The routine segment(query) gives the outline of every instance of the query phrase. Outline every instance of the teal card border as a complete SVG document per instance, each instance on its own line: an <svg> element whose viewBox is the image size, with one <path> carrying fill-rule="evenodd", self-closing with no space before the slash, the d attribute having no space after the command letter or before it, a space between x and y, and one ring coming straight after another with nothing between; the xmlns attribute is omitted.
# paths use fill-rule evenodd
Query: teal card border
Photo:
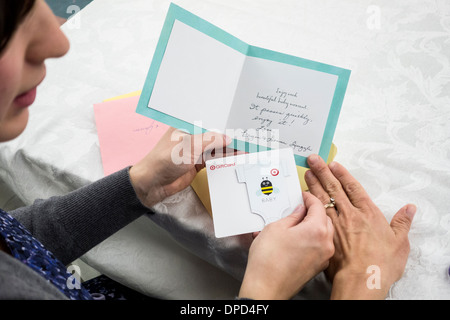
<svg viewBox="0 0 450 320"><path fill-rule="evenodd" d="M249 45L223 30L171 2L155 51L140 97L136 110L137 114L138 113L176 128L184 130L192 134L205 132L208 130L148 107L148 105L164 55L175 20L182 22L236 50L248 56L261 58L297 66L331 74L336 75L338 78L331 106L319 152L319 155L326 161L328 157L343 101L350 76L351 71L349 70L326 64ZM270 148L253 144L235 139L229 146L239 150L250 152L270 150ZM296 164L303 167L308 167L306 157L295 155Z"/></svg>

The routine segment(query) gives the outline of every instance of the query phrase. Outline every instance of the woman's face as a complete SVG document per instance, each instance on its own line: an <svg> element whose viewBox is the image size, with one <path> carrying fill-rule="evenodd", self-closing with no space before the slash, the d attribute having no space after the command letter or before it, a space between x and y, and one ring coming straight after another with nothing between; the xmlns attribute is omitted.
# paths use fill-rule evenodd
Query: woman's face
<svg viewBox="0 0 450 320"><path fill-rule="evenodd" d="M5 141L13 139L22 133L28 122L28 107L34 102L36 94L36 88L44 79L46 71L44 62L47 58L63 56L69 50L69 42L61 31L56 18L44 0L36 0L35 5L17 29L4 51L0 53L0 141Z"/></svg>

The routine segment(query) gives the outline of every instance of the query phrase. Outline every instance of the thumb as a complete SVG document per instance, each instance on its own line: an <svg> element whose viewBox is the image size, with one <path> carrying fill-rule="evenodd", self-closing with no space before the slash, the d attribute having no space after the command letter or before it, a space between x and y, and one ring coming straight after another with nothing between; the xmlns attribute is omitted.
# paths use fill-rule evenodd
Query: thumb
<svg viewBox="0 0 450 320"><path fill-rule="evenodd" d="M390 225L396 235L407 235L410 229L412 222L413 219L417 209L415 205L409 204L400 209L394 216L391 221Z"/></svg>
<svg viewBox="0 0 450 320"><path fill-rule="evenodd" d="M306 209L304 205L300 204L295 208L291 214L279 220L279 222L286 225L286 227L292 227L298 224L302 221L306 214Z"/></svg>

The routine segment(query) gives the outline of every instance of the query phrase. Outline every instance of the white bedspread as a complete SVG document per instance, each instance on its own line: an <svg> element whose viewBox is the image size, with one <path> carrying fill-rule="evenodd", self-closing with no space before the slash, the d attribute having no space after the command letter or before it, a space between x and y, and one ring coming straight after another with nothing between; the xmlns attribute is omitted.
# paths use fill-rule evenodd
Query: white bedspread
<svg viewBox="0 0 450 320"><path fill-rule="evenodd" d="M338 149L337 159L362 183L389 220L400 207L407 203L414 203L419 207L410 232L411 252L403 278L394 285L388 299L450 299L450 280L447 276L450 260L450 85L450 3L446 0L375 1L369 0L202 0L180 0L175 2L250 44L350 69L352 73L334 141ZM144 82L169 4L166 0L95 0L63 27L72 45L68 56L47 62L48 76L38 90L38 99L32 107L29 126L20 138L0 145L0 175L7 207L31 203L36 199L65 193L102 177L102 167L92 105L105 99L141 89ZM249 236L220 239L214 237L211 219L190 187L155 207L162 213L149 219L142 217L87 253L82 259L101 272L145 293L171 299L233 298L237 294L250 241ZM305 288L298 298L328 298L329 286L321 274Z"/></svg>

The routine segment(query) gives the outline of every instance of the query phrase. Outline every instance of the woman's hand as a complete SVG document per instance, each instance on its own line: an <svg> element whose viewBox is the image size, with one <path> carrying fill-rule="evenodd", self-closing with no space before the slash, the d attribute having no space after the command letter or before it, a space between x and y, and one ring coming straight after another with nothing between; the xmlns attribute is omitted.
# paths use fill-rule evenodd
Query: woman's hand
<svg viewBox="0 0 450 320"><path fill-rule="evenodd" d="M212 132L207 132L203 134L191 135L182 132L173 128L170 128L150 153L130 169L130 176L132 184L141 203L150 208L151 207L165 198L178 192L186 188L192 181L200 169L204 167L205 154L215 151L222 152L226 145L230 143L231 139L224 135Z"/></svg>
<svg viewBox="0 0 450 320"><path fill-rule="evenodd" d="M333 241L333 229L331 221L326 215L323 205L316 197L308 193L303 194L305 206L300 206L290 215L266 226L259 234L253 242L250 248L249 257L245 274L239 295L238 297L256 299L288 299L293 296L313 277L328 266L328 261L334 252Z"/></svg>
<svg viewBox="0 0 450 320"><path fill-rule="evenodd" d="M334 244L335 252L326 273L333 282L331 299L384 299L393 283L402 277L410 249L408 235L416 209L415 205L406 205L397 212L389 225L384 215L372 201L361 185L350 174L345 168L336 162L332 162L328 167L318 155L313 155L308 158L308 163L311 169L304 175L311 194L315 195L325 204L330 202L330 198L334 198L336 206L325 210L333 223L335 230Z"/></svg>

